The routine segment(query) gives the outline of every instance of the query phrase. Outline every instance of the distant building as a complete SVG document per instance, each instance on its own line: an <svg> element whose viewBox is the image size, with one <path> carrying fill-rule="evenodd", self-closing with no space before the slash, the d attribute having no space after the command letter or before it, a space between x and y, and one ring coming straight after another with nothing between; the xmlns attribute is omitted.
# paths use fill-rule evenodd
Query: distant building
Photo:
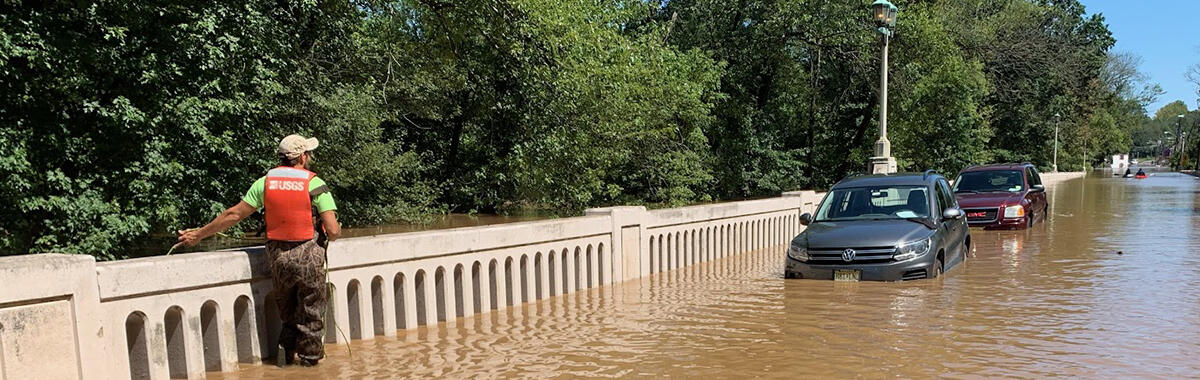
<svg viewBox="0 0 1200 380"><path fill-rule="evenodd" d="M1130 167L1130 163L1129 156L1125 154L1112 155L1112 162L1111 166L1114 171L1122 171Z"/></svg>

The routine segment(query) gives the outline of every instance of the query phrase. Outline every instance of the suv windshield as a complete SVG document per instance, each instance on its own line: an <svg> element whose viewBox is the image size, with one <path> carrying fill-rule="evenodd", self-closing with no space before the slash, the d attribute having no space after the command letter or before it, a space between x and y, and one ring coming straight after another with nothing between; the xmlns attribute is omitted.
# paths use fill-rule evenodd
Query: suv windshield
<svg viewBox="0 0 1200 380"><path fill-rule="evenodd" d="M973 192L1021 192L1024 188L1024 184L1022 172L1018 170L993 170L989 171L978 171L962 173L955 182L954 187L954 193Z"/></svg>
<svg viewBox="0 0 1200 380"><path fill-rule="evenodd" d="M878 186L835 189L830 192L820 206L814 221L830 221L876 219L896 219L929 218L929 205L926 186Z"/></svg>

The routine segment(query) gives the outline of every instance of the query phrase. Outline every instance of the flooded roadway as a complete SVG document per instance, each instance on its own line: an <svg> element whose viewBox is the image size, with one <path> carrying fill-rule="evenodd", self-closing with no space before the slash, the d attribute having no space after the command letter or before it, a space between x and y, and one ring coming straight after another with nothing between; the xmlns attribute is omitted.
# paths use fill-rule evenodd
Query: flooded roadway
<svg viewBox="0 0 1200 380"><path fill-rule="evenodd" d="M612 286L571 294L458 321L458 325L419 329L369 341L327 346L328 358L316 369L244 364L240 373L208 374L212 377L252 379L316 378L617 377L739 378L748 377L1104 377L1186 377L1200 373L1200 179L1166 172L1141 181L1101 177L1068 181L1050 188L1051 216L1030 231L971 231L976 247L965 265L953 269L941 280L900 283L846 283L782 279L783 248L731 257Z"/></svg>

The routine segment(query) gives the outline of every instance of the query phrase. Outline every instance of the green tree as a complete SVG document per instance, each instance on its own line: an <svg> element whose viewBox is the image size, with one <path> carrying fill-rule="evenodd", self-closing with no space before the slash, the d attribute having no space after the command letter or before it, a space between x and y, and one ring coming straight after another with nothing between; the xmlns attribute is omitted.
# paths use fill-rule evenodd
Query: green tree
<svg viewBox="0 0 1200 380"><path fill-rule="evenodd" d="M282 135L302 133L322 138L316 170L330 182L347 226L419 221L436 212L520 212L528 208L569 215L591 206L633 203L656 206L776 194L788 190L826 187L850 173L863 171L876 137L881 43L864 3L828 1L714 1L388 0L280 2L169 2L13 3L0 10L0 201L12 205L0 211L0 253L76 252L108 259L123 257L134 241L205 221L241 196L248 184L277 162L271 150ZM1135 54L1109 52L1115 41L1099 13L1087 13L1078 0L934 0L898 2L902 15L891 45L892 147L904 169L952 172L966 165L1001 160L1050 165L1055 125L1060 127L1059 167L1078 168L1118 152L1152 153L1186 106L1172 103L1151 120L1143 108L1162 92L1139 72ZM1185 127L1200 119L1190 112ZM240 227L253 231L262 221Z"/></svg>
<svg viewBox="0 0 1200 380"><path fill-rule="evenodd" d="M918 5L907 9L904 33L897 39L896 58L899 63L893 84L894 96L900 101L891 112L896 127L892 133L894 150L903 167L913 170L935 169L950 176L968 165L992 162L992 152L988 143L993 134L987 119L989 108L984 105L991 91L980 61L967 61L946 26L947 22L940 16L944 11L941 5Z"/></svg>

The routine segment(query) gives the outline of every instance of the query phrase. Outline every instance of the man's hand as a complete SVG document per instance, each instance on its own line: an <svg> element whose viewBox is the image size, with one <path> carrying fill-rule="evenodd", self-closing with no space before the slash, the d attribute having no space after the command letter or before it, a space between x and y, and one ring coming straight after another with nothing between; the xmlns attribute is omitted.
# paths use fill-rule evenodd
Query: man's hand
<svg viewBox="0 0 1200 380"><path fill-rule="evenodd" d="M194 229L189 229L177 231L178 243L188 247L193 246L201 240L203 239L199 234L199 228L192 228Z"/></svg>
<svg viewBox="0 0 1200 380"><path fill-rule="evenodd" d="M178 241L177 245L181 244L185 246L193 246L201 240L225 230L251 214L256 210L243 200L236 205L225 210L212 221L202 228L177 231Z"/></svg>

